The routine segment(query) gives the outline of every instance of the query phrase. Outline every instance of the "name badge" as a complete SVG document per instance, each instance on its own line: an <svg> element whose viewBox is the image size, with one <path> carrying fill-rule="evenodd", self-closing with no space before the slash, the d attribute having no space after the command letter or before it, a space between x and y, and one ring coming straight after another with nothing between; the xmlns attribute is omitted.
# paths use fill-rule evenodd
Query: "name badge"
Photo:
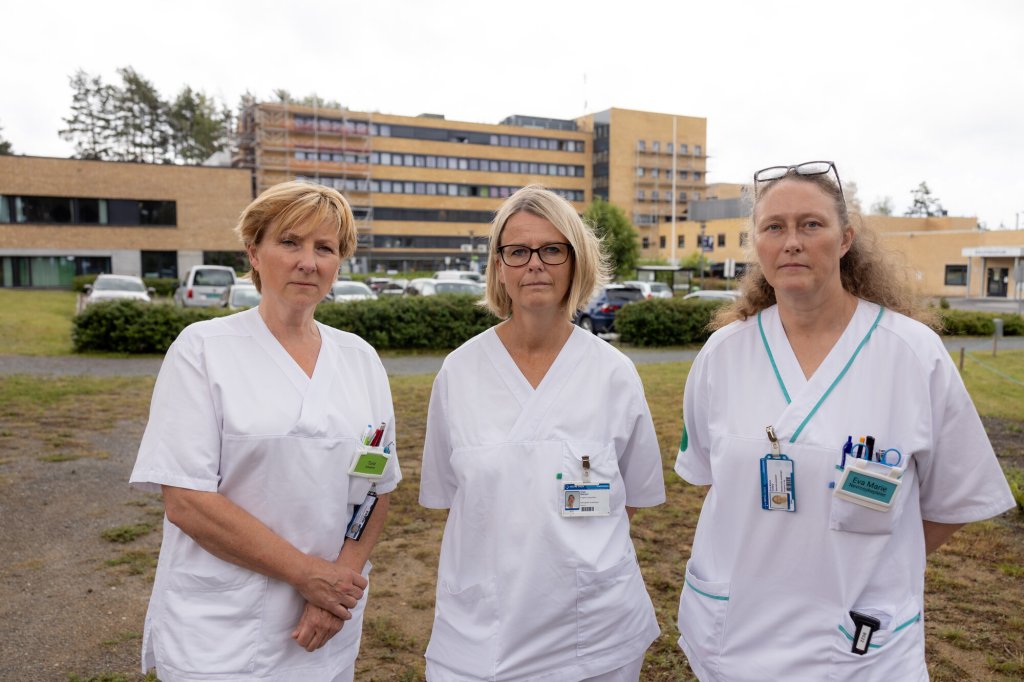
<svg viewBox="0 0 1024 682"><path fill-rule="evenodd" d="M600 516L608 516L610 512L610 483L604 482L579 481L562 483L561 490L562 506L561 515L568 518L577 517Z"/></svg>
<svg viewBox="0 0 1024 682"><path fill-rule="evenodd" d="M795 512L796 508L794 462L787 456L783 454L776 456L769 454L761 458L760 463L761 491L761 503L762 509Z"/></svg>
<svg viewBox="0 0 1024 682"><path fill-rule="evenodd" d="M391 455L382 448L363 445L358 445L349 470L349 475L375 480L379 480L385 472Z"/></svg>
<svg viewBox="0 0 1024 682"><path fill-rule="evenodd" d="M868 508L884 512L890 510L901 485L902 469L862 459L849 459L841 477L836 484L833 495Z"/></svg>

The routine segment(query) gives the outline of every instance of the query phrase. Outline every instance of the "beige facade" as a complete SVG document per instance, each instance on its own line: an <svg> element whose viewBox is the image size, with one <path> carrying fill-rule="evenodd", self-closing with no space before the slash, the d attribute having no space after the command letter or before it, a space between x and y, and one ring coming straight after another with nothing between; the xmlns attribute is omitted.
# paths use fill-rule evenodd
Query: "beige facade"
<svg viewBox="0 0 1024 682"><path fill-rule="evenodd" d="M106 162L0 155L0 286L66 286L70 276L102 271L141 275L169 275L209 258L208 254L242 252L232 229L251 196L250 173L236 169Z"/></svg>
<svg viewBox="0 0 1024 682"><path fill-rule="evenodd" d="M614 108L577 119L583 129L593 132L594 193L625 210L638 232L642 258L658 258L663 251L661 244L663 228L687 220L690 202L704 198L706 186L706 119L686 116ZM671 255L671 242L666 239L664 250Z"/></svg>
<svg viewBox="0 0 1024 682"><path fill-rule="evenodd" d="M922 295L936 297L961 297L1024 298L1024 230L1006 230L994 231L978 230L976 218L947 216L923 218L868 215L864 217L866 223L880 234L886 246L902 254L913 273ZM677 256L682 262L699 252L698 238L702 233L711 237L714 247L706 256L717 268L727 259L734 259L739 263L750 262L753 256L746 247L749 221L746 217L684 222L677 226ZM666 240L670 238L670 228L663 224L659 234ZM667 248L660 250L658 257L667 260L670 256Z"/></svg>

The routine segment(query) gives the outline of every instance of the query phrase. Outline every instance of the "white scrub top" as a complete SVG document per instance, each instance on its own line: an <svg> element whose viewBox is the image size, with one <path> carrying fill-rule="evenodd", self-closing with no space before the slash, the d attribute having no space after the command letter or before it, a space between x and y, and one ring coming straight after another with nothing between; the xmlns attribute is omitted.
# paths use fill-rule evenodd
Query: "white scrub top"
<svg viewBox="0 0 1024 682"><path fill-rule="evenodd" d="M322 342L313 377L308 377L270 333L256 309L192 325L185 329L167 352L154 389L150 416L130 483L141 489L158 493L162 484L223 494L303 552L331 561L338 557L353 507L364 499L371 482L347 475L354 451L368 425L388 421L383 443L393 440L394 417L387 375L374 350L357 336L318 324ZM358 652L365 595L339 633L318 651L308 653L289 636L300 619L305 600L289 585L224 561L207 552L165 517L162 545L143 638L143 672L154 666L163 682L194 680L294 680L331 679L351 664ZM376 490L382 494L392 491L402 477L394 455Z"/></svg>
<svg viewBox="0 0 1024 682"><path fill-rule="evenodd" d="M434 626L426 653L428 681L437 682L476 680L556 682L581 679L618 668L640 656L660 633L631 542L625 506L648 507L664 502L664 484L659 447L639 376L627 358L594 335L575 329L537 389L529 384L492 328L450 353L435 381L430 401L419 502L429 508L450 508L441 549ZM610 482L610 516L563 519L562 481L582 480L582 457L591 457L591 480Z"/></svg>
<svg viewBox="0 0 1024 682"><path fill-rule="evenodd" d="M938 337L924 325L862 300L845 332L811 378L806 379L789 344L776 307L715 332L695 360L687 380L684 403L684 433L675 469L690 484L709 485L686 570L679 611L680 644L700 680L758 681L767 680L927 680L922 619L925 555L922 520L956 525L992 517L1012 507L1014 502L981 422L956 369ZM884 513L832 496L845 441L873 435L879 447L899 449L906 469L892 509ZM768 511L761 508L760 459L771 450L765 427L773 425L784 452L794 461L796 512ZM866 655L851 652L851 609L880 619Z"/></svg>

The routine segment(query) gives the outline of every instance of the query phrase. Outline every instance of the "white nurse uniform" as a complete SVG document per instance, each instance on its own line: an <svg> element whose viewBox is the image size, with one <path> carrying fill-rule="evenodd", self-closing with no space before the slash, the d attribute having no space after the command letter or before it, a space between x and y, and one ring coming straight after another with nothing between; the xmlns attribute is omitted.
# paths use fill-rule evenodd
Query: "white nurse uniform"
<svg viewBox="0 0 1024 682"><path fill-rule="evenodd" d="M619 668L640 657L660 632L630 538L626 507L651 507L664 501L662 465L657 440L638 374L629 359L592 334L575 329L536 390L529 384L492 328L449 355L435 381L429 411L419 503L429 508L450 508L441 551L434 625L427 653L427 678L433 682L477 680L554 682L584 679ZM589 457L591 480L610 483L610 515L565 519L563 482L582 479L584 457Z"/></svg>
<svg viewBox="0 0 1024 682"><path fill-rule="evenodd" d="M154 391L150 417L130 482L138 488L156 492L164 485L221 493L303 552L331 561L338 557L353 507L365 498L371 482L347 474L358 442L369 425L387 421L386 443L394 437L394 418L388 379L375 351L359 337L318 324L322 345L312 377L307 376L266 328L257 309L195 324L185 329L166 354ZM292 586L224 561L206 551L165 518L163 541L143 638L143 672L154 666L163 682L206 680L290 680L332 679L353 663L357 654L366 595L352 611L353 617L325 646L310 654L289 637L300 618L305 600ZM376 492L390 493L402 477L394 455Z"/></svg>
<svg viewBox="0 0 1024 682"><path fill-rule="evenodd" d="M679 611L680 645L702 681L823 680L927 680L922 619L925 555L922 521L957 524L993 517L1013 506L1013 499L976 411L947 352L934 332L908 318L862 300L845 332L810 379L806 379L789 344L776 307L714 333L695 361L686 383L683 437L675 471L692 484L712 486L704 502L685 576ZM903 481L889 511L878 511L832 495L847 436L873 435L880 448L899 450ZM762 510L760 461L771 449L764 427L772 425L793 465L796 511ZM866 655L853 654L851 610L880 619Z"/></svg>

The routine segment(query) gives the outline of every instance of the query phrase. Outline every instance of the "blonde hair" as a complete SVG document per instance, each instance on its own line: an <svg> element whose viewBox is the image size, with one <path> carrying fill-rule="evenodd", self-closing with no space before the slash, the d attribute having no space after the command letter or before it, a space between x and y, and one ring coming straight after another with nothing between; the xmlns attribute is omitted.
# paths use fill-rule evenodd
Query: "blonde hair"
<svg viewBox="0 0 1024 682"><path fill-rule="evenodd" d="M563 235L571 246L571 284L566 297L567 316L571 319L576 312L584 308L596 291L610 280L610 268L608 258L592 228L585 223L568 201L540 185L533 184L522 188L509 197L499 208L491 226L485 299L483 304L500 319L508 319L512 314L512 301L498 275L497 261L500 257L498 250L503 230L511 217L521 212L525 212L548 221Z"/></svg>
<svg viewBox="0 0 1024 682"><path fill-rule="evenodd" d="M840 277L843 288L852 295L934 326L936 321L935 315L923 306L913 287L910 269L897 253L883 246L877 231L867 225L858 213L850 212L840 189L827 175L801 175L791 172L781 178L765 183L762 188L756 190L753 199L749 227L751 236L748 242L748 268L739 283L740 297L733 303L718 309L709 325L710 330L717 330L734 321L747 319L776 303L775 291L766 279L753 252L756 235L753 220L758 205L767 193L780 182L795 181L812 183L820 189L834 202L841 228L854 230L852 245L840 261Z"/></svg>
<svg viewBox="0 0 1024 682"><path fill-rule="evenodd" d="M352 255L356 248L356 233L354 217L346 199L336 190L321 185L298 181L292 181L274 185L266 190L243 210L235 230L248 253L250 247L260 244L266 235L273 237L289 230L300 232L325 224L335 226L337 230L340 258L345 259ZM249 274L257 290L261 290L260 274L250 268Z"/></svg>

